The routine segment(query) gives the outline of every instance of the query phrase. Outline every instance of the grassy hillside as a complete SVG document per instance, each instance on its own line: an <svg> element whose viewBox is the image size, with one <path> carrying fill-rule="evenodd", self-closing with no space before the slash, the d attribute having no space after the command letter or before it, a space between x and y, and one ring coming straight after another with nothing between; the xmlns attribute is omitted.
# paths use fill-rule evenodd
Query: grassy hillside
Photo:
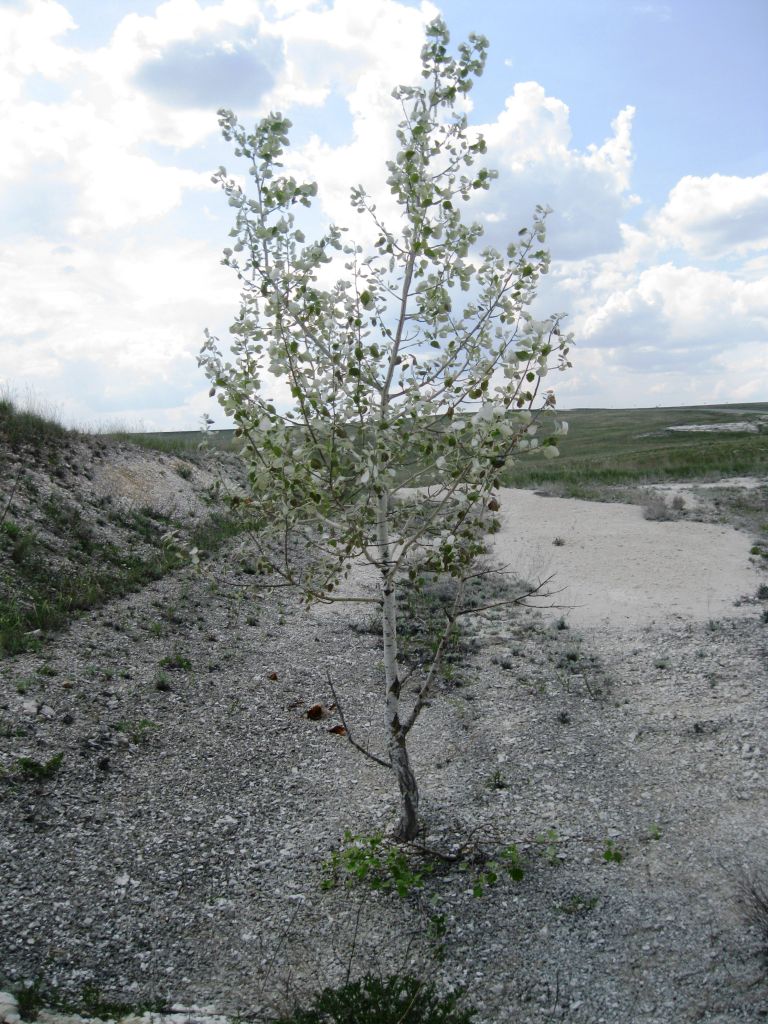
<svg viewBox="0 0 768 1024"><path fill-rule="evenodd" d="M22 409L0 396L0 658L36 648L46 635L70 622L77 615L144 586L187 563L187 551L194 546L204 558L242 528L219 497L215 484L223 477L232 486L243 486L242 467L236 458L201 456L196 450L162 447L160 452L138 449L102 436L70 430L44 413ZM121 480L129 487L132 480L140 482L134 492L118 493Z"/></svg>

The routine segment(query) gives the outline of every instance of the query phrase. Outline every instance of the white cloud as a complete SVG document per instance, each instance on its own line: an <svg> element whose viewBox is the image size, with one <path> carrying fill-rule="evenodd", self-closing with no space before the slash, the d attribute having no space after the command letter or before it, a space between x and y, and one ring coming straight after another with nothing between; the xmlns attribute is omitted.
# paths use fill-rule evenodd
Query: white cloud
<svg viewBox="0 0 768 1024"><path fill-rule="evenodd" d="M768 299L768 281L748 284L723 271L710 271L691 266L678 267L670 262L644 269L638 268L626 275L609 290L601 291L596 287L591 295L582 302L578 317L578 331L586 344L617 345L624 339L646 339L650 343L662 345L679 340L695 343L711 343L727 338L729 333L743 333L746 329L762 336L766 334L766 325L758 326L755 315Z"/></svg>
<svg viewBox="0 0 768 1024"><path fill-rule="evenodd" d="M692 255L707 258L720 258L729 254L743 254L751 250L768 246L768 173L746 178L716 174L705 178L692 176L683 177L671 191L667 202L653 222L652 229L662 243L683 248Z"/></svg>
<svg viewBox="0 0 768 1024"><path fill-rule="evenodd" d="M560 259L574 259L618 250L622 243L620 223L625 210L633 198L628 194L632 161L631 128L634 109L629 107L622 110L612 124L613 133L600 146L591 145L584 154L571 148L570 112L565 102L547 95L543 87L535 82L517 83L496 122L480 128L488 144L487 164L499 170L499 178L482 202L488 221L487 238L493 244L502 249L519 227L527 223L536 204L550 205L554 212L549 222L548 240L553 253Z"/></svg>
<svg viewBox="0 0 768 1024"><path fill-rule="evenodd" d="M59 78L69 67L74 59L72 52L54 40L75 28L75 23L65 6L51 0L30 0L28 7L23 10L0 8L0 93L6 102L17 99L21 93L25 77L37 73L52 79Z"/></svg>
<svg viewBox="0 0 768 1024"><path fill-rule="evenodd" d="M0 379L42 390L74 420L101 417L110 409L130 410L139 419L158 393L165 395L169 407L187 402L188 393L198 391L203 376L195 364L205 325L224 332L237 307L237 283L231 271L217 265L207 244L174 242L147 250L128 244L119 249L100 249L96 244L56 247L34 238L7 248L0 259L0 274L5 283L0 302Z"/></svg>

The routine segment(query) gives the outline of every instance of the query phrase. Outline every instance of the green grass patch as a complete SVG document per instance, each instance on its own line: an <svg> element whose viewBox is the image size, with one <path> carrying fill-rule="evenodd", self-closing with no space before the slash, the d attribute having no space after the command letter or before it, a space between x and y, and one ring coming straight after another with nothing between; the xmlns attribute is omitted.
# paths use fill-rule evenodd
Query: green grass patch
<svg viewBox="0 0 768 1024"><path fill-rule="evenodd" d="M22 777L28 779L38 781L50 780L55 776L59 769L63 760L64 754L61 752L51 757L48 761L42 763L30 757L20 757L15 763L16 772Z"/></svg>

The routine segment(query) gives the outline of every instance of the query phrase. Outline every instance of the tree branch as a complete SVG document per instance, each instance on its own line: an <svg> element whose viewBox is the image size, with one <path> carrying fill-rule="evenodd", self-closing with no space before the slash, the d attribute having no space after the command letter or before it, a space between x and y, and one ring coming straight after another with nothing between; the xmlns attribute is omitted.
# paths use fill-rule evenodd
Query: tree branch
<svg viewBox="0 0 768 1024"><path fill-rule="evenodd" d="M354 739L345 718L342 705L334 687L329 669L326 669L327 681L332 694L344 728L347 740L360 752L368 758L386 769L391 770L391 763L382 759L368 750L356 741Z"/></svg>

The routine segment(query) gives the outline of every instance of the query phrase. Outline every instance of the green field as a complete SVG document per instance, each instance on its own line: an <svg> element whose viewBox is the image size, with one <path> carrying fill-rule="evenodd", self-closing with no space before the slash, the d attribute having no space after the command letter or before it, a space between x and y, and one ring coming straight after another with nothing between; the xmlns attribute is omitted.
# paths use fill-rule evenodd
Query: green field
<svg viewBox="0 0 768 1024"><path fill-rule="evenodd" d="M666 480L714 479L742 475L768 475L768 403L640 409L577 409L558 413L569 425L568 435L559 443L561 457L547 462L535 454L522 456L504 473L504 482L509 486L530 487L553 485L562 493L579 495L596 486L658 482ZM670 431L668 427L700 424L725 426L742 421L754 423L761 428L759 433L721 431L701 432Z"/></svg>

